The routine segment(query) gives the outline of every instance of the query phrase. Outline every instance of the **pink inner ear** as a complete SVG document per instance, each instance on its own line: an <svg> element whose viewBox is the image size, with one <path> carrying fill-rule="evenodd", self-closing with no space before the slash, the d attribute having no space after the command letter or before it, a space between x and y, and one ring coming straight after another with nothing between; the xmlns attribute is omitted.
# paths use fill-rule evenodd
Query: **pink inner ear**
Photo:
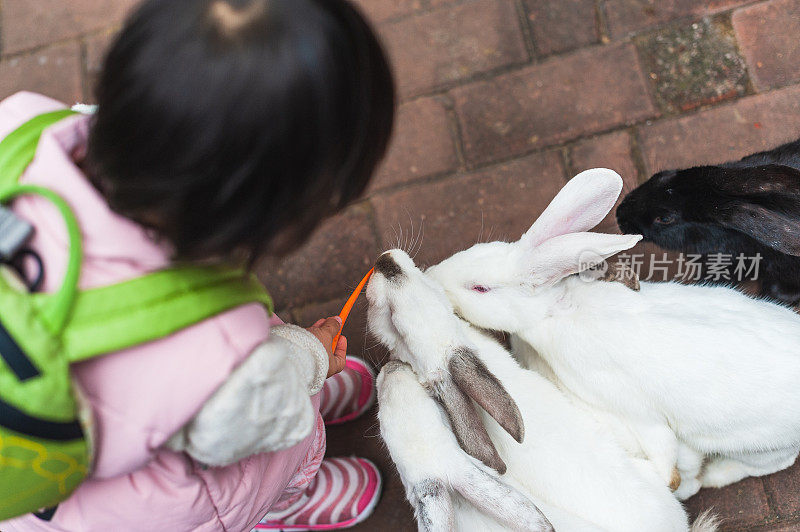
<svg viewBox="0 0 800 532"><path fill-rule="evenodd" d="M583 208L578 208L562 221L560 225L556 225L553 229L556 235L569 234L567 233L580 232L582 229L578 226L578 221L582 220L588 211L588 207L584 206Z"/></svg>
<svg viewBox="0 0 800 532"><path fill-rule="evenodd" d="M579 272L584 267L588 265L587 259L599 258L604 259L631 248L641 239L641 235L621 235L581 232L561 235L548 240L530 251L527 266L530 270L534 284L539 285L545 285L554 283L569 275Z"/></svg>
<svg viewBox="0 0 800 532"><path fill-rule="evenodd" d="M606 169L593 169L580 173L568 182L556 196L523 238L527 246L534 247L552 238L571 233L587 231L599 224L613 208L622 189L622 179L617 173Z"/></svg>

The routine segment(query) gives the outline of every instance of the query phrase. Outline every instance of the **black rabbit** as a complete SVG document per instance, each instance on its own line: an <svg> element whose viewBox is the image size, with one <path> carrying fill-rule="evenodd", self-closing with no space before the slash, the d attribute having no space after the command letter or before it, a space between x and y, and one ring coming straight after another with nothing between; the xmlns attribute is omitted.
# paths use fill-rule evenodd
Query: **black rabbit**
<svg viewBox="0 0 800 532"><path fill-rule="evenodd" d="M618 225L623 232L643 234L645 240L667 249L698 254L722 253L737 256L742 253L747 257L761 256L759 278L763 294L793 305L800 302L800 139L769 151L754 154L737 161L714 166L704 166L681 170L661 171L627 195L617 210Z"/></svg>

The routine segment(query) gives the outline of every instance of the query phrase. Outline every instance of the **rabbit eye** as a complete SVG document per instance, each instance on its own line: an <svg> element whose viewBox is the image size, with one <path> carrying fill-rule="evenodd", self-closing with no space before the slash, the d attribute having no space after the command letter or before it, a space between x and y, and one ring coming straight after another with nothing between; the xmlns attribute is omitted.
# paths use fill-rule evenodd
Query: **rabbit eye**
<svg viewBox="0 0 800 532"><path fill-rule="evenodd" d="M661 225L668 225L672 224L675 220L675 215L671 214L664 214L666 215L659 216L654 219L654 223Z"/></svg>
<svg viewBox="0 0 800 532"><path fill-rule="evenodd" d="M472 287L472 290L479 293L485 293L490 291L491 290L487 287L480 285L476 285Z"/></svg>

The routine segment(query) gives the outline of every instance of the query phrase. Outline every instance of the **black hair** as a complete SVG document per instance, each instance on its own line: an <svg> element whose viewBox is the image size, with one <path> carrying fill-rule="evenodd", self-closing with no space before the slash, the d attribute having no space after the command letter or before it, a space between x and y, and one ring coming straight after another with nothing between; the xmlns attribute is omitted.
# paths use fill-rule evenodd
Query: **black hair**
<svg viewBox="0 0 800 532"><path fill-rule="evenodd" d="M95 93L99 107L90 132L87 169L113 210L151 229L174 246L176 258L185 260L229 258L243 254L250 264L263 254L282 255L300 246L324 218L339 211L361 195L386 150L393 124L396 93L386 55L369 25L354 7L344 0L147 0L131 15L107 55Z"/></svg>

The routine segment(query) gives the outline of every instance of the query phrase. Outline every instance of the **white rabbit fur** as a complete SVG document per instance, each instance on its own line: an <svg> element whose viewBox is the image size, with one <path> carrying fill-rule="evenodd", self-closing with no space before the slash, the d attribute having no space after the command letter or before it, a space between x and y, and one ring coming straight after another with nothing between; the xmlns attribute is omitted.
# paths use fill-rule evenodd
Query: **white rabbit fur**
<svg viewBox="0 0 800 532"><path fill-rule="evenodd" d="M526 498L533 501L559 532L622 531L684 531L689 529L687 513L647 462L631 458L592 417L573 405L554 385L536 373L521 368L501 345L455 316L443 290L418 270L405 252L393 250L387 253L401 272L388 279L377 266L366 292L369 303L368 323L370 331L389 348L393 359L378 376L378 397L381 434L398 469L421 530L549 530ZM445 413L429 394L433 382L447 374L447 360L454 352L465 348L473 351L518 405L528 434L520 445L491 417L481 410L481 419L508 468L501 477L461 450ZM692 531L713 531L716 527L712 519L698 519Z"/></svg>
<svg viewBox="0 0 800 532"><path fill-rule="evenodd" d="M670 479L676 463L684 480L676 495L686 499L702 486L721 487L750 475L770 474L793 464L800 446L800 317L786 307L752 298L728 287L643 282L638 293L618 283L592 282L573 274L586 269L585 256L606 258L637 243L639 236L584 233L604 218L622 188L622 179L611 170L599 169L581 173L568 183L520 242L478 244L429 269L427 273L441 284L460 316L479 326L511 332L532 346L545 362L558 385L608 416L617 416L664 479Z"/></svg>

